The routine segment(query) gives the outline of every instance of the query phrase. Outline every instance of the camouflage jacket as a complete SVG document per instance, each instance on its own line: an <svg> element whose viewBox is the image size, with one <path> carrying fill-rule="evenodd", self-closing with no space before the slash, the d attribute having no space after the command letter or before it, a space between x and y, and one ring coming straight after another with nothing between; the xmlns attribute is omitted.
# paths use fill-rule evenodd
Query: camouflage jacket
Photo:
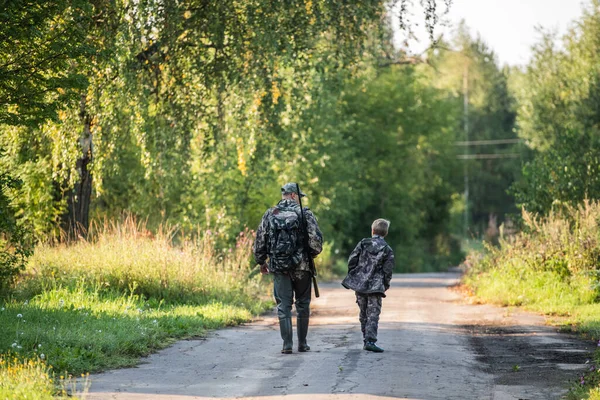
<svg viewBox="0 0 600 400"><path fill-rule="evenodd" d="M271 215L275 209L274 207L267 210L263 216L256 233L256 238L253 247L254 258L257 264L261 265L265 263L269 257L270 252L269 245L269 236L273 229L270 227ZM320 254L322 250L323 237L314 214L308 208L304 208L304 213L308 227L310 253L313 258ZM301 261L296 267L294 272L306 271L310 271L306 252L302 251L303 256ZM299 216L300 214L300 206L293 201L283 199L277 205L296 208Z"/></svg>
<svg viewBox="0 0 600 400"><path fill-rule="evenodd" d="M385 296L385 291L389 288L394 266L394 255L391 248L381 236L374 236L371 238L365 238L360 241L349 257L348 262L348 273L342 284L345 288L354 290L359 293L366 294L380 293Z"/></svg>

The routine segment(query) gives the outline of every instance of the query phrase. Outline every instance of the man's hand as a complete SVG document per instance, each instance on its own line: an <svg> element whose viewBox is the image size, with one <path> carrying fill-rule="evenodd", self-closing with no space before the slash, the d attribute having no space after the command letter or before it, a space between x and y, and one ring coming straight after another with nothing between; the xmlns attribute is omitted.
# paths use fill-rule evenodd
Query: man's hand
<svg viewBox="0 0 600 400"><path fill-rule="evenodd" d="M261 274L265 275L270 273L269 272L268 265L265 263L260 266L260 270Z"/></svg>

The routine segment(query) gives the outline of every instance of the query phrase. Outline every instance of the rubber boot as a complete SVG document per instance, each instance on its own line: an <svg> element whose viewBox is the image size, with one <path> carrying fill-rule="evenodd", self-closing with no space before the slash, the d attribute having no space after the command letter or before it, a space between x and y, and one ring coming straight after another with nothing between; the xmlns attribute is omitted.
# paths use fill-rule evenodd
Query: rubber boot
<svg viewBox="0 0 600 400"><path fill-rule="evenodd" d="M309 324L309 318L297 318L297 324L298 346L298 352L306 352L310 350L310 346L308 345L306 340Z"/></svg>
<svg viewBox="0 0 600 400"><path fill-rule="evenodd" d="M291 318L279 318L280 331L281 337L283 341L283 347L280 353L287 354L291 354L293 345L293 333L292 322Z"/></svg>

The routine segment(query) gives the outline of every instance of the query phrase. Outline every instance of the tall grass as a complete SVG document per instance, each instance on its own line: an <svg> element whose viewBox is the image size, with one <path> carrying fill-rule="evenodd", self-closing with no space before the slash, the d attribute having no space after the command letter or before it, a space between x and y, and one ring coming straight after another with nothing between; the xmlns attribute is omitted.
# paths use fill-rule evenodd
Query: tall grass
<svg viewBox="0 0 600 400"><path fill-rule="evenodd" d="M15 364L0 363L0 378L19 376L9 371L22 371L23 383L47 384L48 380L58 381L56 373L65 376L137 364L140 357L167 345L175 339L205 334L206 330L241 323L264 311L272 305L265 280L251 263L252 231L240 232L235 245L221 250L216 245L216 238L209 232L187 237L173 230L164 230L152 234L142 225L130 219L122 224L103 224L90 239L68 244L38 246L25 271L20 277L12 296L0 304L0 356L13 352L30 368L15 369ZM43 369L42 364L53 368L54 373ZM25 387L18 382L10 387Z"/></svg>
<svg viewBox="0 0 600 400"><path fill-rule="evenodd" d="M465 281L475 292L477 296L486 301L503 305L522 305L551 314L571 315L575 306L594 305L599 294L598 278L600 255L600 204L587 202L576 208L568 208L543 218L523 212L524 232L506 240L501 240L500 247L487 246L484 252L472 252L467 258L466 264L469 268Z"/></svg>
<svg viewBox="0 0 600 400"><path fill-rule="evenodd" d="M600 203L585 202L578 207L567 207L544 218L540 218L526 212L522 213L525 227L523 232L509 239L501 241L500 248L488 246L484 252L472 252L465 263L468 267L465 282L481 300L502 305L516 305L551 315L560 315L564 327L584 334L597 342L600 338L600 279ZM600 352L596 352L587 372L571 387L567 399L600 399Z"/></svg>
<svg viewBox="0 0 600 400"><path fill-rule="evenodd" d="M160 229L158 233L150 233L143 225L129 218L122 224L106 223L96 230L92 240L60 245L41 245L36 250L19 285L18 295L29 296L40 293L52 287L74 287L81 279L101 292L114 291L121 293L133 292L146 298L168 302L203 304L210 300L238 303L254 297L261 290L260 277L250 263L253 234L250 230L241 231L235 245L225 249L218 249L215 243L217 239L208 231L190 238L184 236L173 230Z"/></svg>

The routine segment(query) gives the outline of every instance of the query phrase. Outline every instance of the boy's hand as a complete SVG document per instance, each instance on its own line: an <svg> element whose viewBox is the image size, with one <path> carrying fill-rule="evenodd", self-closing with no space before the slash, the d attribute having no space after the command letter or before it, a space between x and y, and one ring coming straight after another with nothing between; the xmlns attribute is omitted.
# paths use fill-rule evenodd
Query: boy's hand
<svg viewBox="0 0 600 400"><path fill-rule="evenodd" d="M265 263L260 266L260 270L261 274L265 275L270 273L269 272L268 265Z"/></svg>

